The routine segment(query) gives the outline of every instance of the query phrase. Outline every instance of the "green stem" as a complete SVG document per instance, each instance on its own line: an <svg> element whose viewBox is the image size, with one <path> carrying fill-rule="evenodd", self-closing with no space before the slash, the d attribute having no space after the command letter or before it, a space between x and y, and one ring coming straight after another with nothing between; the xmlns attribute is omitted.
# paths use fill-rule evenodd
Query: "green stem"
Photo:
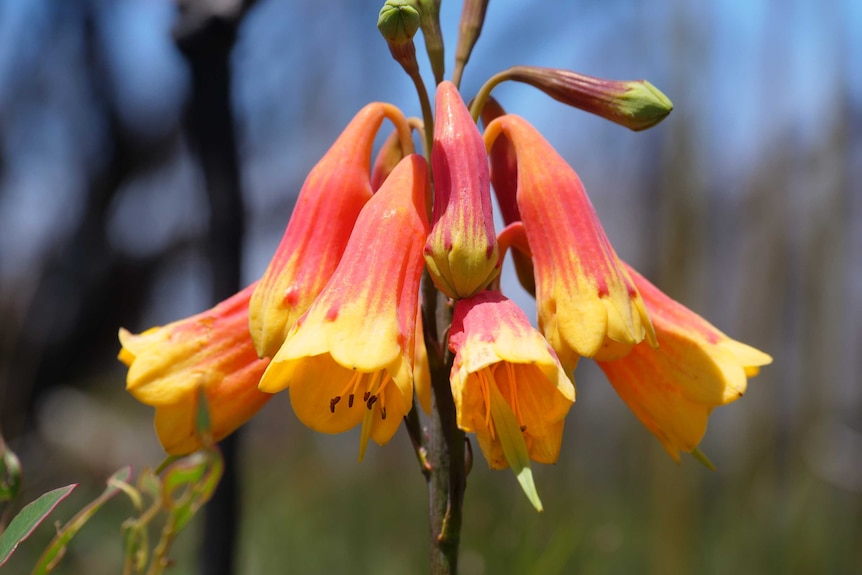
<svg viewBox="0 0 862 575"><path fill-rule="evenodd" d="M416 70L409 70L408 73L414 83L420 102L424 126L424 149L426 152L426 160L430 161L430 153L432 149L434 127L432 109L428 93L423 80L417 68Z"/></svg>
<svg viewBox="0 0 862 575"><path fill-rule="evenodd" d="M480 116L485 104L493 89L499 84L509 78L510 72L508 69L493 76L488 80L485 83L474 98L470 107L470 111L474 121L478 122Z"/></svg>

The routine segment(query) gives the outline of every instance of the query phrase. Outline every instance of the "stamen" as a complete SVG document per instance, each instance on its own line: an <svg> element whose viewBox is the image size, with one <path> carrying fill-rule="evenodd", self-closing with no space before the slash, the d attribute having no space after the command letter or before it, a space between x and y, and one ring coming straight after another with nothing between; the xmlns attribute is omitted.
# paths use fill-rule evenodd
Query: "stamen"
<svg viewBox="0 0 862 575"><path fill-rule="evenodd" d="M341 396L334 396L330 401L330 409L331 413L335 413L335 407L339 402L341 400Z"/></svg>
<svg viewBox="0 0 862 575"><path fill-rule="evenodd" d="M506 362L505 365L506 376L510 394L510 404L520 423L523 419L521 415L517 394L515 373L513 364Z"/></svg>
<svg viewBox="0 0 862 575"><path fill-rule="evenodd" d="M527 428L527 426L525 425L520 425L520 430L521 432L525 432Z"/></svg>
<svg viewBox="0 0 862 575"><path fill-rule="evenodd" d="M495 439L495 431L491 419L491 405L488 378L490 374L486 368L479 370L476 374L479 381L479 386L483 397L485 408L485 413L484 422L489 431L492 440Z"/></svg>
<svg viewBox="0 0 862 575"><path fill-rule="evenodd" d="M513 364L506 362L505 364L505 374L510 393L510 406L518 421L523 432L526 428L524 424L524 420L517 395L515 369Z"/></svg>
<svg viewBox="0 0 862 575"><path fill-rule="evenodd" d="M370 391L366 391L364 394L363 399L363 401L367 402L369 398L370 394Z"/></svg>
<svg viewBox="0 0 862 575"><path fill-rule="evenodd" d="M377 389L377 395L379 402L379 406L381 410L382 419L386 419L386 411L385 398L386 396L384 392L385 389L388 384L393 381L391 377L388 372L381 372L382 376L381 380Z"/></svg>
<svg viewBox="0 0 862 575"><path fill-rule="evenodd" d="M378 395L374 395L369 397L366 404L368 409L370 410L374 404L378 399Z"/></svg>
<svg viewBox="0 0 862 575"><path fill-rule="evenodd" d="M348 407L352 407L354 394L362 382L363 378L366 374L356 371L354 371L339 396L335 396L340 400L343 395L348 395ZM330 403L330 409L332 412L337 401Z"/></svg>

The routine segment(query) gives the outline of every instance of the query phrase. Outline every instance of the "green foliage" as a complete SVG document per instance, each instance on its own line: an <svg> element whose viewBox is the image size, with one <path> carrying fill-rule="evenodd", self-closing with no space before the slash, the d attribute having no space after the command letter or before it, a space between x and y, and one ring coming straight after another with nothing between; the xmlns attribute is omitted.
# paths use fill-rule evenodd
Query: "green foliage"
<svg viewBox="0 0 862 575"><path fill-rule="evenodd" d="M0 536L0 567L4 564L22 541L26 540L37 526L42 523L60 502L64 499L76 488L78 484L74 484L55 489L44 494L26 506L16 515L7 528Z"/></svg>
<svg viewBox="0 0 862 575"><path fill-rule="evenodd" d="M104 504L121 490L118 483L127 481L131 475L131 467L125 467L112 475L107 481L108 485L101 495L85 507L60 529L42 555L33 571L33 575L41 575L49 573L55 568L65 553L68 543Z"/></svg>
<svg viewBox="0 0 862 575"><path fill-rule="evenodd" d="M212 440L211 424L205 396L201 393L196 421L196 433L204 449L183 458L171 457L155 472L149 469L142 471L135 485L131 485L132 472L130 467L121 468L107 480L107 487L98 497L83 508L58 531L36 563L32 575L45 575L55 570L64 556L71 540L105 503L120 492L126 493L138 515L123 522L124 559L123 574L137 574L158 575L171 563L168 554L176 536L189 522L198 510L212 497L223 472L223 460ZM25 507L11 522L8 529L0 535L0 567L4 564L15 550L78 484L74 484L46 493ZM161 536L154 548L150 550L149 531L157 518L162 518ZM16 466L12 471L20 478L20 471ZM7 493L17 491L17 485L13 488L7 488ZM9 480L3 486L13 485L15 481ZM8 465L1 472L10 469Z"/></svg>
<svg viewBox="0 0 862 575"><path fill-rule="evenodd" d="M189 522L195 514L213 495L223 472L223 459L212 439L211 425L206 398L201 389L198 396L198 411L196 415L196 434L205 448L184 458L170 458L155 473L148 469L144 470L138 480L136 487L124 482L122 489L128 494L140 515L136 518L130 518L123 524L124 538L124 574L140 574L155 575L161 573L170 563L168 555L176 536ZM162 526L160 540L150 553L149 547L149 530L152 523L163 512L167 515ZM149 500L149 505L145 506L145 500Z"/></svg>

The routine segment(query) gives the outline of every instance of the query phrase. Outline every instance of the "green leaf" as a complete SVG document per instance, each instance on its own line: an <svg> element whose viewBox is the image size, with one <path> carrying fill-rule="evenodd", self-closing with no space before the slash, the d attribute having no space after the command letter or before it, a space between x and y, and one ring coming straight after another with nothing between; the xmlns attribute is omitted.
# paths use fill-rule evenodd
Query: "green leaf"
<svg viewBox="0 0 862 575"><path fill-rule="evenodd" d="M0 502L12 500L16 497L21 485L21 474L20 463L15 453L8 448L3 441L2 436L0 436Z"/></svg>
<svg viewBox="0 0 862 575"><path fill-rule="evenodd" d="M114 473L107 481L108 485L101 495L82 509L68 522L62 527L41 556L33 571L33 575L42 575L51 572L62 558L69 542L102 505L122 490L115 482L127 482L131 475L131 467L127 466Z"/></svg>
<svg viewBox="0 0 862 575"><path fill-rule="evenodd" d="M542 511L543 507L537 492L530 467L530 459L526 443L517 418L498 389L495 382L489 381L491 417L505 456L525 494L537 511Z"/></svg>
<svg viewBox="0 0 862 575"><path fill-rule="evenodd" d="M13 519L6 530L0 536L0 567L4 564L22 541L26 540L37 526L50 514L59 502L66 498L79 484L73 484L47 492L23 508Z"/></svg>
<svg viewBox="0 0 862 575"><path fill-rule="evenodd" d="M218 450L213 448L197 452L170 465L166 470L163 478L162 499L165 505L169 509L174 522L174 528L176 532L180 531L194 515L200 507L206 503L212 496L222 475L223 469L223 460Z"/></svg>

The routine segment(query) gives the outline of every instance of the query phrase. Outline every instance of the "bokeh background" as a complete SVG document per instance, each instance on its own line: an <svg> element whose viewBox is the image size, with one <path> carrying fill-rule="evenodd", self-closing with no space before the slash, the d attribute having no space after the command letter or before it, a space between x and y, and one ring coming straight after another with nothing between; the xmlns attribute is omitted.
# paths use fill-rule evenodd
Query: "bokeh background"
<svg viewBox="0 0 862 575"><path fill-rule="evenodd" d="M702 448L719 467L712 473L688 456L676 465L586 360L577 370L578 400L569 417L560 463L535 470L546 512L535 514L509 473L491 472L479 456L468 482L461 570L466 575L506 573L862 573L862 32L862 4L854 0L599 1L545 2L494 0L461 87L469 98L490 75L516 63L559 67L610 78L648 78L675 102L675 111L655 129L638 134L564 106L523 85L504 84L493 93L507 109L530 120L578 171L618 252L653 281L731 335L771 353L776 361L751 382L745 399L714 412ZM105 477L124 464L155 465L163 458L151 427L151 411L126 395L115 334L121 325L137 331L206 309L220 286L218 237L241 235L241 284L257 279L275 249L305 175L357 110L369 100L392 101L411 116L420 113L411 83L392 60L376 28L377 2L260 0L245 13L228 45L230 116L207 116L199 107L220 104L192 69L225 74L187 39L208 22L208 9L230 22L237 1L147 0L5 0L0 3L0 428L23 462L26 486L17 505L70 481L83 484L54 516L65 520L99 490ZM356 464L358 432L336 437L313 435L299 424L281 395L267 406L239 437L242 518L238 523L238 573L419 573L427 571L426 492L405 433ZM118 497L78 537L58 573L117 574L122 544L118 525L133 509ZM243 227L220 233L210 182L230 173L230 159L206 165L195 151L224 117L237 147ZM201 525L197 521L177 542L175 573L197 573ZM23 546L7 570L24 573L52 534L46 524ZM454 52L461 3L443 0L443 27L449 58ZM533 314L536 307L515 283L507 262L503 289Z"/></svg>

